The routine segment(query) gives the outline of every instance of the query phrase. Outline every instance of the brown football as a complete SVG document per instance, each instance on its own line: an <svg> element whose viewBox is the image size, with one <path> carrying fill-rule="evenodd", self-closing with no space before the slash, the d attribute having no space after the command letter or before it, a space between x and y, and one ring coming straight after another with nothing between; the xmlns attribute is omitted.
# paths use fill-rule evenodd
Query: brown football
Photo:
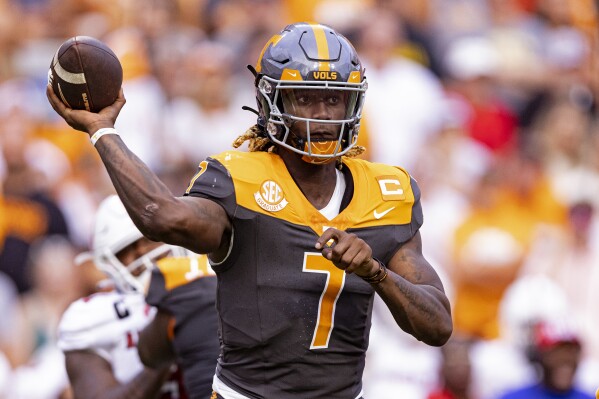
<svg viewBox="0 0 599 399"><path fill-rule="evenodd" d="M57 96L69 107L75 109L83 109L93 112L97 112L114 102L117 97L122 84L123 73L121 64L114 52L105 44L99 40L88 36L75 36L64 42L59 48L55 54L48 73L48 80Z"/></svg>

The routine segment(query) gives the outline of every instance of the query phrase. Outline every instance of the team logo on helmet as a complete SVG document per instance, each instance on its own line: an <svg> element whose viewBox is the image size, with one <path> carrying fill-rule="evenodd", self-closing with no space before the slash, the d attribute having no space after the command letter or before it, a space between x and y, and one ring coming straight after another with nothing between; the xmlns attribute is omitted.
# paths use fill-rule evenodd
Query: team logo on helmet
<svg viewBox="0 0 599 399"><path fill-rule="evenodd" d="M337 80L338 75L337 72L323 71L313 71L312 73L312 77L316 80L330 80L332 81Z"/></svg>
<svg viewBox="0 0 599 399"><path fill-rule="evenodd" d="M284 197L284 193L279 184L272 180L262 182L260 190L254 193L254 197L257 204L263 209L270 212L277 212L283 209L287 206L288 202Z"/></svg>

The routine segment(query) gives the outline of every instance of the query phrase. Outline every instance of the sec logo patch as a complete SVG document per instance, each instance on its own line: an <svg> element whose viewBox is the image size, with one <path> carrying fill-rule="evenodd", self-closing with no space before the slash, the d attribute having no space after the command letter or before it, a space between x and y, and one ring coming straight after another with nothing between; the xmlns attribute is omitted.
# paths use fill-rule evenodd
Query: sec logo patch
<svg viewBox="0 0 599 399"><path fill-rule="evenodd" d="M254 193L254 197L257 204L263 209L270 212L276 212L282 210L287 206L288 202L284 197L284 193L279 184L271 180L267 180L262 183L259 191Z"/></svg>

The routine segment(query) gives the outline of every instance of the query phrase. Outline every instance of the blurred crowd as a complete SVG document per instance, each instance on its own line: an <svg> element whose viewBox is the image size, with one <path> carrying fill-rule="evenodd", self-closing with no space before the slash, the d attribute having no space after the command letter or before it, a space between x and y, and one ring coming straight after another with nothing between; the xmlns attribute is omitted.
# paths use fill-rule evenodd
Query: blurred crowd
<svg viewBox="0 0 599 399"><path fill-rule="evenodd" d="M365 65L369 84L360 139L367 159L405 167L421 186L425 222L422 230L424 254L441 276L453 306L454 337L442 350L426 346L399 331L386 307L376 302L364 381L366 398L426 398L496 399L505 392L532 384L539 379L539 351L575 343L570 384L591 395L599 386L599 1L593 0L0 0L0 293L0 399L70 399L62 355L55 345L56 325L67 304L94 291L100 275L79 253L89 249L94 213L100 201L114 190L86 134L73 132L51 109L45 97L49 63L62 42L75 35L93 36L110 45L123 64L126 104L116 126L124 140L178 195L183 193L199 162L208 155L230 149L233 141L255 122L255 115L240 108L244 105L255 106L253 76L244 66L254 64L265 42L288 22L314 20L331 25L352 40ZM539 326L552 325L542 335L535 334Z"/></svg>

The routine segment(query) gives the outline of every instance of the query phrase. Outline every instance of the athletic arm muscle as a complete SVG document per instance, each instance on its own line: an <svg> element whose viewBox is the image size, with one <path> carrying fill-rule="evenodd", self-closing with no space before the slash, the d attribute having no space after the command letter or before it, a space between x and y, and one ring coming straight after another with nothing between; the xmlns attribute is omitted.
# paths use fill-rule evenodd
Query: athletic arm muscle
<svg viewBox="0 0 599 399"><path fill-rule="evenodd" d="M396 321L401 328L427 344L438 346L443 345L450 336L453 329L449 302L444 292L442 284L437 274L422 254L422 244L419 232L411 240L403 244L392 258L388 265L388 277L378 285L373 285L376 291L387 305Z"/></svg>
<svg viewBox="0 0 599 399"><path fill-rule="evenodd" d="M231 228L230 222L224 210L217 203L204 199L183 197L175 197L166 186L124 143L117 134L103 135L95 144L115 188L134 223L144 235L152 240L185 247L197 253L211 253L215 259L222 251L226 252ZM49 84L46 93L49 101L54 110L74 129L85 132L90 136L100 128L113 128L120 111L126 102L122 88L114 103L97 113L68 108L56 95Z"/></svg>

